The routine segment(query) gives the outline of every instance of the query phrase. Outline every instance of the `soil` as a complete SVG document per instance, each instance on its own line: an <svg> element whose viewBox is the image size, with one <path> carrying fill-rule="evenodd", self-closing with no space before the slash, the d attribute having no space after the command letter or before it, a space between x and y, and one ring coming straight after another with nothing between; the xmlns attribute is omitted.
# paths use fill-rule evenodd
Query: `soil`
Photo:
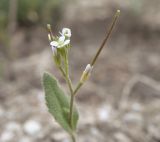
<svg viewBox="0 0 160 142"><path fill-rule="evenodd" d="M74 85L78 82L81 74L87 64L91 61L104 37L106 29L109 25L116 8L121 9L121 15L119 20L109 41L105 47L94 67L93 71L90 78L78 93L76 100L80 114L80 118L78 127L77 142L159 142L160 140L160 47L159 49L160 41L160 16L159 9L160 1L156 0L151 1L147 0L142 0L137 3L133 1L124 3L115 1L103 0L92 2L89 0L79 1L67 4L64 10L64 16L59 26L56 27L56 32L64 26L68 27L72 29L72 47L70 53L70 72ZM57 77L64 88L68 91L65 81L54 65L52 58L52 53L47 40L47 34L42 26L28 29L18 29L11 40L11 47L8 52L12 55L8 60L3 54L0 54L0 59L2 59L4 65L3 74L0 84L0 142L69 142L70 140L65 131L63 131L48 112L45 103L43 89L41 83L41 78L45 70L51 72Z"/></svg>

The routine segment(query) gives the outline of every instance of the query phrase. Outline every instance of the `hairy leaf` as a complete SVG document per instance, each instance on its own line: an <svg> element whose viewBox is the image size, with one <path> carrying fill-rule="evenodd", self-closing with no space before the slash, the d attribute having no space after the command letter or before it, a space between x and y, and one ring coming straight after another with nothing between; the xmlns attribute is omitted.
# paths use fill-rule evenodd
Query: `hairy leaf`
<svg viewBox="0 0 160 142"><path fill-rule="evenodd" d="M67 132L71 134L74 129L75 131L78 119L78 113L75 107L74 106L73 119L72 124L73 124L72 128L69 124L68 117L69 119L69 97L67 97L63 91L58 83L58 82L53 76L48 73L44 73L43 78L43 84L45 92L45 97L47 106L49 111L55 119Z"/></svg>

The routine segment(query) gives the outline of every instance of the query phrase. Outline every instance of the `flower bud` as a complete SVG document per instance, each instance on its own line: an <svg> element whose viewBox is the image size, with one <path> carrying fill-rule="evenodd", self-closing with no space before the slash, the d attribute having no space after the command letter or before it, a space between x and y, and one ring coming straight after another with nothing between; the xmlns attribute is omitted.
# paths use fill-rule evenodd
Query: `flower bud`
<svg viewBox="0 0 160 142"><path fill-rule="evenodd" d="M51 36L52 35L48 34L48 38L50 42L52 41Z"/></svg>
<svg viewBox="0 0 160 142"><path fill-rule="evenodd" d="M89 64L88 64L83 72L83 73L81 77L80 82L83 83L87 80L90 75L93 68L93 66L92 66Z"/></svg>
<svg viewBox="0 0 160 142"><path fill-rule="evenodd" d="M50 30L51 30L51 25L49 24L47 24L47 29Z"/></svg>

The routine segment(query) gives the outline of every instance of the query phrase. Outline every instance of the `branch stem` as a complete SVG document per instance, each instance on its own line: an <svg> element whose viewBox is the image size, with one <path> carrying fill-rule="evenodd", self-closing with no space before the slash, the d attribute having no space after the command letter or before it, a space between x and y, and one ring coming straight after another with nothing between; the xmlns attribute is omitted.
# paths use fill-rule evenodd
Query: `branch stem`
<svg viewBox="0 0 160 142"><path fill-rule="evenodd" d="M79 82L75 89L73 93L75 97L76 94L83 84L84 83Z"/></svg>
<svg viewBox="0 0 160 142"><path fill-rule="evenodd" d="M72 142L76 142L76 138L74 134L71 135Z"/></svg>
<svg viewBox="0 0 160 142"><path fill-rule="evenodd" d="M73 89L72 84L70 78L69 78L67 74L66 76L66 74L62 67L59 67L59 68L67 83L71 94L70 102L70 106L69 117L69 123L72 129L72 123L73 109L74 100Z"/></svg>
<svg viewBox="0 0 160 142"><path fill-rule="evenodd" d="M117 10L115 14L111 24L109 30L106 35L103 41L102 40L102 45L101 43L100 47L97 52L91 63L91 65L92 67L95 63L100 53L104 47L104 46L108 40L112 32L118 18L120 14L120 10Z"/></svg>
<svg viewBox="0 0 160 142"><path fill-rule="evenodd" d="M59 66L59 68L62 74L66 81L69 88L70 92L73 92L73 89L71 81L67 76L65 72L61 66Z"/></svg>
<svg viewBox="0 0 160 142"><path fill-rule="evenodd" d="M120 10L117 10L115 14L111 24L109 30L106 35L99 48L96 54L91 62L91 66L93 66L95 63L99 55L107 42L109 38L110 37L114 27L118 18L120 14ZM73 92L74 96L75 96L79 89L82 87L83 83L79 82L77 86L76 87L76 88Z"/></svg>

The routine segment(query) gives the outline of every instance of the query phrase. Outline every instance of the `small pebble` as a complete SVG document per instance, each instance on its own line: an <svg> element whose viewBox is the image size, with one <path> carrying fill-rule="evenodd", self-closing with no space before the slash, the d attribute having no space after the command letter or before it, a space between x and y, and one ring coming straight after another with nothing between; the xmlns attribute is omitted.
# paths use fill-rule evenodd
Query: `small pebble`
<svg viewBox="0 0 160 142"><path fill-rule="evenodd" d="M68 137L68 136L65 132L59 131L61 132L54 132L56 133L52 134L52 138L56 141L63 141L67 139Z"/></svg>
<svg viewBox="0 0 160 142"><path fill-rule="evenodd" d="M1 134L0 141L2 142L6 142L11 141L14 137L14 133L10 131L5 131Z"/></svg>
<svg viewBox="0 0 160 142"><path fill-rule="evenodd" d="M124 134L120 132L118 132L114 134L115 139L119 142L131 142L131 140Z"/></svg>
<svg viewBox="0 0 160 142"><path fill-rule="evenodd" d="M41 129L41 124L36 121L32 120L27 120L29 121L25 122L24 126L24 130L28 135L32 135L32 136L39 133Z"/></svg>
<svg viewBox="0 0 160 142"><path fill-rule="evenodd" d="M21 129L20 123L19 125L17 122L9 122L6 126L6 130L11 131L20 131Z"/></svg>
<svg viewBox="0 0 160 142"><path fill-rule="evenodd" d="M142 116L138 113L134 113L130 112L132 113L128 113L124 115L124 121L130 123L137 123L135 124L140 123L144 120L143 119Z"/></svg>
<svg viewBox="0 0 160 142"><path fill-rule="evenodd" d="M20 139L19 142L31 142L31 141L28 137L24 137Z"/></svg>
<svg viewBox="0 0 160 142"><path fill-rule="evenodd" d="M159 125L153 126L155 125L149 125L148 128L149 134L156 138L158 140L160 140L160 128L156 127L157 126Z"/></svg>
<svg viewBox="0 0 160 142"><path fill-rule="evenodd" d="M111 109L110 107L101 107L98 111L98 116L99 120L104 122L109 121Z"/></svg>
<svg viewBox="0 0 160 142"><path fill-rule="evenodd" d="M142 111L142 107L141 104L137 103L133 103L131 107L132 107L132 110L138 112Z"/></svg>

